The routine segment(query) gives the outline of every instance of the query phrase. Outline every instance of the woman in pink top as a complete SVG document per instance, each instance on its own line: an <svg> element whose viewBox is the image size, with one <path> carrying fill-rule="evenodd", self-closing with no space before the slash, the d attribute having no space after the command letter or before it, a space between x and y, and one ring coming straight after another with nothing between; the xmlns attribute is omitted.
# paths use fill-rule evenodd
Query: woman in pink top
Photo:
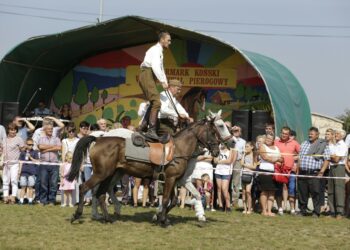
<svg viewBox="0 0 350 250"><path fill-rule="evenodd" d="M3 181L3 186L4 204L14 204L18 189L18 178L19 162L18 162L21 150L23 150L25 145L23 141L17 134L18 130L16 125L14 123L10 123L7 127L7 137L4 141L3 149L4 151L4 158ZM9 198L9 188L10 182L12 187L11 195Z"/></svg>

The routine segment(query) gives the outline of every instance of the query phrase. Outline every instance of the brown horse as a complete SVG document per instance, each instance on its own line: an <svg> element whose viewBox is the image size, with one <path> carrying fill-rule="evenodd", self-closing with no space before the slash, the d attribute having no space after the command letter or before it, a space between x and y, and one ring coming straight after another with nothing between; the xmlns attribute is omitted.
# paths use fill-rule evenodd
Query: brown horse
<svg viewBox="0 0 350 250"><path fill-rule="evenodd" d="M207 92L205 89L197 87L193 87L183 96L180 102L184 109L188 111L189 116L197 120L197 117L200 111L205 112L205 108Z"/></svg>
<svg viewBox="0 0 350 250"><path fill-rule="evenodd" d="M102 182L109 183L112 179L119 179L125 174L136 177L143 178L153 176L155 165L151 164L134 161L127 161L125 158L125 139L117 137L98 137L89 136L83 138L78 142L74 152L71 170L67 179L72 182L78 176L80 167L86 154L87 150L93 142L97 142L90 150L90 157L93 168L93 174L89 180L79 186L79 205L76 211L71 218L71 222L80 218L83 212L83 197L86 192ZM175 151L174 160L167 165L164 170L166 177L164 186L163 203L163 208L168 208L162 210L159 220L163 225L167 220L167 214L171 208L168 207L170 199L173 195L174 186L177 180L182 177L187 166L187 162L192 156L198 144L209 149L215 157L219 152L219 139L220 133L214 123L215 119L209 118L191 125L174 136ZM102 210L105 221L112 221L108 213L105 202L105 194L108 190L108 185L104 185L99 188L96 195Z"/></svg>

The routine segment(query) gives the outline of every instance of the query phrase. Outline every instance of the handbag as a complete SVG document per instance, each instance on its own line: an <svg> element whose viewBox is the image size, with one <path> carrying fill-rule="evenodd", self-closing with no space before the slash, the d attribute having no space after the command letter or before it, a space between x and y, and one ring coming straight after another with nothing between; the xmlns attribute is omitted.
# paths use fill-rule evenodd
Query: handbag
<svg viewBox="0 0 350 250"><path fill-rule="evenodd" d="M246 185L251 183L252 182L253 174L251 173L243 172L244 168L244 166L241 170L241 183ZM245 152L242 158L244 159L245 155Z"/></svg>
<svg viewBox="0 0 350 250"><path fill-rule="evenodd" d="M289 171L285 169L283 164L281 165L275 164L274 167L274 173L279 174L288 174L288 176L282 175L273 175L273 180L277 182L278 183L287 184L289 181L289 176L290 172Z"/></svg>
<svg viewBox="0 0 350 250"><path fill-rule="evenodd" d="M252 181L253 175L251 174L246 173L242 173L241 178L242 185L243 184L250 184Z"/></svg>

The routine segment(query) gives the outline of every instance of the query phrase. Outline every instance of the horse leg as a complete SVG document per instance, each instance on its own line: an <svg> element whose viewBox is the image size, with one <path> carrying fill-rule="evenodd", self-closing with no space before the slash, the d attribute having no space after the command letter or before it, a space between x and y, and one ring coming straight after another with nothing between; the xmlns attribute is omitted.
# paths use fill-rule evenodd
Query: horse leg
<svg viewBox="0 0 350 250"><path fill-rule="evenodd" d="M176 187L175 187L172 192L170 200L171 200L170 204L169 205L166 209L167 210L166 213L167 214L169 213L171 209L172 209L176 206L177 202L177 196L175 191Z"/></svg>
<svg viewBox="0 0 350 250"><path fill-rule="evenodd" d="M197 216L199 221L203 222L206 221L204 210L201 200L201 196L197 189L193 185L191 176L194 170L196 163L196 158L191 158L188 164L187 168L183 177L179 180L178 184L183 186L195 197L192 201L193 204L195 208L196 216Z"/></svg>
<svg viewBox="0 0 350 250"><path fill-rule="evenodd" d="M168 177L167 179L166 177L165 184L163 198L162 205L162 209L160 213L160 218L161 225L166 226L170 225L169 224L169 221L167 221L167 210L166 208L168 207L170 198L173 191L176 179L175 177Z"/></svg>
<svg viewBox="0 0 350 250"><path fill-rule="evenodd" d="M118 181L122 178L123 174L121 172L117 171L116 171L113 176L111 180L109 185L109 189L108 192L113 203L114 207L114 215L116 216L120 216L121 212L121 208L122 206L118 199L117 199L114 191L114 187Z"/></svg>
<svg viewBox="0 0 350 250"><path fill-rule="evenodd" d="M107 179L103 181L97 191L96 198L98 199L99 203L101 209L103 214L103 218L105 222L112 222L112 220L109 215L108 212L106 202L106 193L109 187L110 182L112 177L108 177Z"/></svg>
<svg viewBox="0 0 350 250"><path fill-rule="evenodd" d="M195 197L192 201L193 204L195 209L196 215L198 219L200 222L204 222L206 221L205 214L201 199L201 196L198 190L196 189L191 181L187 181L185 184L185 188L190 192L191 192L194 197Z"/></svg>
<svg viewBox="0 0 350 250"><path fill-rule="evenodd" d="M93 188L99 183L101 182L101 181L100 177L96 175L92 175L90 179L79 186L79 204L76 210L71 219L71 223L80 218L83 212L84 202L84 196L87 191Z"/></svg>
<svg viewBox="0 0 350 250"><path fill-rule="evenodd" d="M98 201L96 197L97 191L100 185L101 184L98 184L93 188L92 193L91 213L91 219L94 220L100 220L104 217L99 214L97 209L98 203Z"/></svg>

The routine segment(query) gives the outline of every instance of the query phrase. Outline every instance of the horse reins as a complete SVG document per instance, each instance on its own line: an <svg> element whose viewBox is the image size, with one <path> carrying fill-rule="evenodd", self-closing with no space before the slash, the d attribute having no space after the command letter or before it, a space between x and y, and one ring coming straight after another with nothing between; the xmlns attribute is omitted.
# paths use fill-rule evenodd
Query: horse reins
<svg viewBox="0 0 350 250"><path fill-rule="evenodd" d="M168 90L165 90L166 95L167 97L170 101L175 111L179 118L180 118L180 115L178 111L174 102L173 103L173 99L172 99L170 94Z"/></svg>
<svg viewBox="0 0 350 250"><path fill-rule="evenodd" d="M180 122L181 117L172 98L171 97L171 96L168 90L165 90L166 95L174 109L178 117L178 122L176 126L177 128L178 126L181 130L181 126L179 120Z"/></svg>
<svg viewBox="0 0 350 250"><path fill-rule="evenodd" d="M190 132L194 135L197 140L197 142L199 142L203 148L209 147L209 151L211 152L211 145L216 144L210 141L209 140L209 129L210 128L206 127L206 139L207 143L202 142L202 141L194 132L190 130L189 132ZM201 153L196 153L198 154L193 154L189 156L174 156L174 159L180 159L178 158L186 159L188 159L187 160L198 156L203 154ZM208 145L205 145L206 144Z"/></svg>

